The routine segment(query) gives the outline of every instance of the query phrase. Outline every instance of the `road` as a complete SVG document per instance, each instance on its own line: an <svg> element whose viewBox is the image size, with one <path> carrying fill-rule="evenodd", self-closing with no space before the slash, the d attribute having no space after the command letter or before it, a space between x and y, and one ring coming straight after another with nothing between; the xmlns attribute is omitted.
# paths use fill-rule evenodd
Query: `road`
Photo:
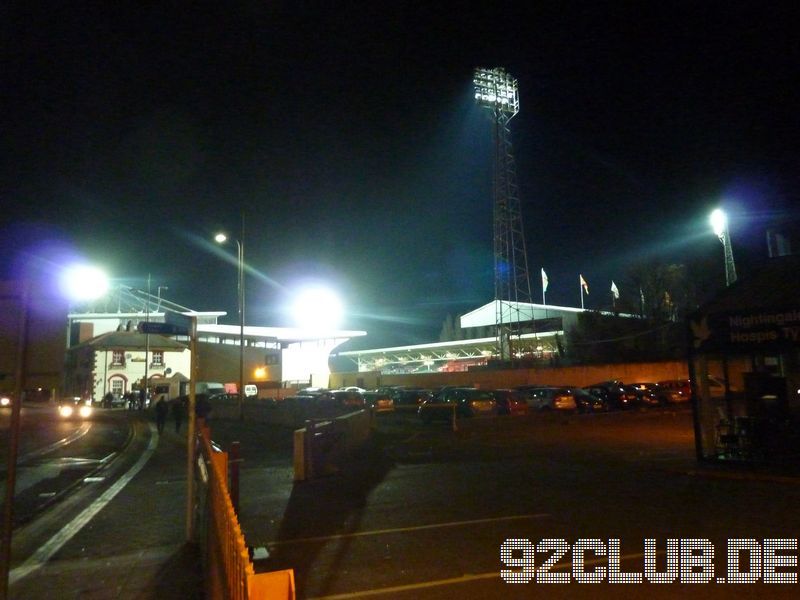
<svg viewBox="0 0 800 600"><path fill-rule="evenodd" d="M34 572L54 554L104 506L102 498L119 485L119 480L143 454L149 437L149 427L140 420L128 418L123 411L96 411L90 420L62 420L53 405L26 405L21 412L21 431L14 505L14 534L12 540L12 570L9 578L12 585L21 578ZM1 444L5 453L8 446L8 416L3 415ZM5 494L6 472L2 473Z"/></svg>
<svg viewBox="0 0 800 600"><path fill-rule="evenodd" d="M690 410L684 409L592 415L534 415L530 417L462 420L456 432L447 424L424 426L407 415L380 415L376 442L369 457L360 459L339 473L313 481L292 485L289 471L277 464L260 464L257 455L245 459L240 517L249 542L267 547L270 557L258 563L260 570L294 567L298 584L298 598L477 598L551 596L638 596L694 594L706 597L741 597L753 594L796 595L798 585L742 586L720 585L579 585L570 574L573 557L585 554L589 567L613 569L608 555L619 545L619 570L636 574L644 571L645 539L655 539L655 569L666 572L683 559L689 571L679 572L676 581L705 577L702 567L690 568L691 556L667 560L668 540L703 540L699 548L716 548L714 581L727 576L726 549L728 538L755 539L763 548L765 538L796 539L800 533L800 478L742 477L739 471L700 470L695 462ZM599 551L582 553L569 550L552 570L572 582L564 585L540 585L538 571L528 584L506 584L501 578L501 547L507 539L528 540L537 570L555 553L537 545L550 538L571 546L583 540L599 540ZM799 573L796 550L787 552L795 564L777 570ZM684 542L685 553L696 542ZM609 581L610 569L601 579ZM511 556L522 559L521 550Z"/></svg>

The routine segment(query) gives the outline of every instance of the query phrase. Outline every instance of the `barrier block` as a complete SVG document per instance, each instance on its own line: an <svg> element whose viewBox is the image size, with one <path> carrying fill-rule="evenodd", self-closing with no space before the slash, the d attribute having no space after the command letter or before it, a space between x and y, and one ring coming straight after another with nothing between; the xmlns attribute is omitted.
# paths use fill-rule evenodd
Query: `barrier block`
<svg viewBox="0 0 800 600"><path fill-rule="evenodd" d="M294 600L295 596L295 583L293 569L261 573L253 576L250 583L249 597L256 599L283 600Z"/></svg>

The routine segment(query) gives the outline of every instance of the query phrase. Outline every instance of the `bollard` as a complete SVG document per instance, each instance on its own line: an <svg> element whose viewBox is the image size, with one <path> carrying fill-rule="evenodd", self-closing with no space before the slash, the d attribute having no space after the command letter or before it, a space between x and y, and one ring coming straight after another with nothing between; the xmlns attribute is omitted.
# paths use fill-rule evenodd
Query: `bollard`
<svg viewBox="0 0 800 600"><path fill-rule="evenodd" d="M231 443L230 452L230 458L229 462L230 468L230 493L231 501L234 511L238 516L239 512L239 494L240 472L240 442L235 441Z"/></svg>
<svg viewBox="0 0 800 600"><path fill-rule="evenodd" d="M306 422L304 442L304 465L305 479L309 479L313 478L314 474L313 464L314 460L313 451L315 431L315 424L313 420L307 420Z"/></svg>

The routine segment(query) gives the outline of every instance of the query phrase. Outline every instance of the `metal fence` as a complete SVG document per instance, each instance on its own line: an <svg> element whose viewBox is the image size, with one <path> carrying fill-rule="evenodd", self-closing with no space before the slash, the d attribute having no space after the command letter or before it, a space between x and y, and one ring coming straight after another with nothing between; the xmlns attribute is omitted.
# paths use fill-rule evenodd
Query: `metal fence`
<svg viewBox="0 0 800 600"><path fill-rule="evenodd" d="M292 569L256 574L231 499L228 484L228 455L213 446L208 427L200 426L197 433L198 450L196 475L198 534L203 549L206 597L213 599L230 600L295 599L294 575Z"/></svg>

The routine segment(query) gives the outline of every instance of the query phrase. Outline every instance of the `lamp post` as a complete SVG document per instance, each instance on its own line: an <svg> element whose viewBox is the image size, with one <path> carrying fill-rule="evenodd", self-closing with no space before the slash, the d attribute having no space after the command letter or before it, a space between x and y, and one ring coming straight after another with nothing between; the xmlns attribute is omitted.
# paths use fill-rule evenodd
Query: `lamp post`
<svg viewBox="0 0 800 600"><path fill-rule="evenodd" d="M735 268L728 225L728 221L726 213L720 209L715 209L710 216L710 223L715 234L723 245L725 269L726 286L729 286L735 282L737 278Z"/></svg>
<svg viewBox="0 0 800 600"><path fill-rule="evenodd" d="M240 335L239 346L239 370L238 393L238 407L240 420L243 419L244 372L244 311L245 301L244 278L244 249L242 240L234 239L237 247L238 277L238 304ZM228 242L228 237L223 233L218 233L215 237L216 242L222 244Z"/></svg>

